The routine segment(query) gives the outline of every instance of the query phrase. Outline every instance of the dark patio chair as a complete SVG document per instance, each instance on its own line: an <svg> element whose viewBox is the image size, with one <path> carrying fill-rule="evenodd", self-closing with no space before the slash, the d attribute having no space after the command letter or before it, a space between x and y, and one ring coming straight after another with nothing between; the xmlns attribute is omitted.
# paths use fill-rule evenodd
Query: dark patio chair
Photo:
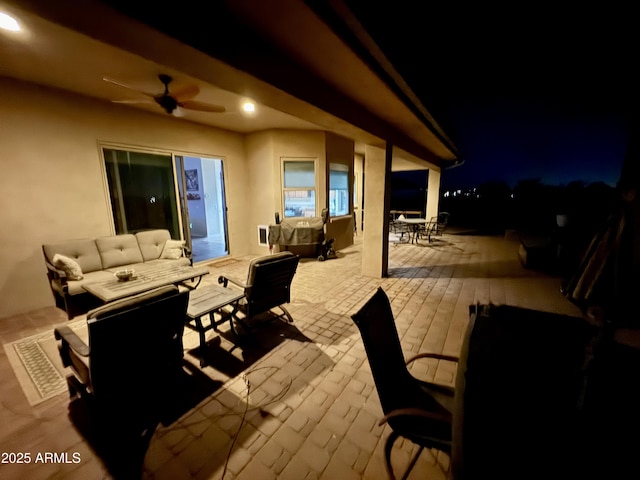
<svg viewBox="0 0 640 480"><path fill-rule="evenodd" d="M396 218L392 215L390 218L389 229L390 233L399 234L398 243L408 243L411 239L412 231L412 227L402 221L405 217L403 213Z"/></svg>
<svg viewBox="0 0 640 480"><path fill-rule="evenodd" d="M439 216L431 217L430 220L421 229L419 233L421 237L426 237L430 243L433 236L442 236L447 226L449 219L450 214L447 212L442 212L437 215Z"/></svg>
<svg viewBox="0 0 640 480"><path fill-rule="evenodd" d="M233 308L238 310L229 318L231 329L237 334L234 324L234 319L248 333L251 327L249 320L263 313L269 312L275 308L279 308L283 313L270 319L285 318L289 323L293 323L293 319L287 310L283 305L290 302L291 284L296 271L300 257L288 251L253 259L250 263L246 283L223 275L219 276L218 282L225 287L230 283L243 289L245 295Z"/></svg>
<svg viewBox="0 0 640 480"><path fill-rule="evenodd" d="M59 350L63 365L72 371L67 380L72 398L79 394L81 398L85 398L94 410L97 419L121 424L134 423L141 427L144 422L151 421L162 401L175 392L175 383L182 372L182 360L183 354L182 337L189 292L180 292L176 286L167 286L110 303L88 312L86 327L77 333L65 325L54 329L55 338L59 341Z"/></svg>
<svg viewBox="0 0 640 480"><path fill-rule="evenodd" d="M402 478L406 478L417 461L424 448L436 449L451 455L454 424L454 412L460 409L459 404L461 397L455 395L456 390L463 391L464 374L460 375L456 387L426 382L416 378L409 372L407 365L420 358L431 358L459 363L458 368L463 365L464 357L460 358L436 353L421 353L410 358L405 362L393 315L389 301L384 291L380 288L352 318L360 331L384 415L379 425L388 424L392 430L385 443L385 464L389 479L395 479L391 463L391 454L394 443L400 436L407 439L420 447ZM461 417L455 425L461 424Z"/></svg>

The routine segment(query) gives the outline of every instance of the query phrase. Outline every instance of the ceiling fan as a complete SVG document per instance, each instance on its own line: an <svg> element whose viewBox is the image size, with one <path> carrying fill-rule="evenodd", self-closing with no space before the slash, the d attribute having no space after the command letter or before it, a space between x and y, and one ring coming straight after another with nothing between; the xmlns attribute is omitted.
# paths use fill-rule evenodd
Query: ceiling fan
<svg viewBox="0 0 640 480"><path fill-rule="evenodd" d="M223 106L209 104L192 100L200 91L199 87L195 85L189 85L175 92L169 92L169 85L173 80L171 76L164 74L158 74L159 81L164 85L164 92L158 94L154 94L139 90L123 83L106 77L103 78L104 81L135 91L150 98L143 100L114 100L115 103L157 103L166 113L176 115L180 112L180 109L217 113L223 113L227 109Z"/></svg>

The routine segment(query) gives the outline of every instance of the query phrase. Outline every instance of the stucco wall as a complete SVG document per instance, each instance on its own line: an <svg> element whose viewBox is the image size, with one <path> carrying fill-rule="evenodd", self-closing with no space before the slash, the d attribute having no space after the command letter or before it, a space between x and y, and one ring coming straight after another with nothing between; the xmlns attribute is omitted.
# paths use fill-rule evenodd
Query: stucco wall
<svg viewBox="0 0 640 480"><path fill-rule="evenodd" d="M258 245L257 225L268 225L274 223L274 213L279 210L278 205L280 194L280 183L279 172L273 159L273 134L269 131L246 135L245 145L247 160L251 174L247 179L247 186L252 198L252 206L246 210L245 214L251 225L252 230L249 236L249 249L252 254L261 255L266 255L269 251L268 247Z"/></svg>
<svg viewBox="0 0 640 480"><path fill-rule="evenodd" d="M0 78L2 97L0 104L0 146L2 150L0 186L0 318L54 304L47 282L41 244L76 238L109 235L113 232L98 143L105 142L133 147L145 147L163 151L224 159L230 245L235 256L250 253L256 228L245 216L250 198L247 180L250 174L246 164L243 136L117 105L11 80Z"/></svg>

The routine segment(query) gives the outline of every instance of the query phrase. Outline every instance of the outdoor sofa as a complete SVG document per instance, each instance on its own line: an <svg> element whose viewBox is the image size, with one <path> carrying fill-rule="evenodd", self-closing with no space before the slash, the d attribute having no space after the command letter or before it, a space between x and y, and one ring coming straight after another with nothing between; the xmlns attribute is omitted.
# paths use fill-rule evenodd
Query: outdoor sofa
<svg viewBox="0 0 640 480"><path fill-rule="evenodd" d="M44 244L43 249L48 281L57 307L63 309L70 319L100 305L100 301L82 288L88 283L114 280L114 272L125 269L136 269L142 265L160 268L164 266L173 267L177 264L184 265L192 265L191 253L184 247L184 241L171 239L169 231L165 229L154 229L131 234L124 234L94 238L75 239L53 244Z"/></svg>

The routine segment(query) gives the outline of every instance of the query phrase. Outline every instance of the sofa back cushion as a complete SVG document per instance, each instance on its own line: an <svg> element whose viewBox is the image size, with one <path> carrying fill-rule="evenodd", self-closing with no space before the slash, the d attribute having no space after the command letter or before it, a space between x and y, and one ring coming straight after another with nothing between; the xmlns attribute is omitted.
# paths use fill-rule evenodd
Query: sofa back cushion
<svg viewBox="0 0 640 480"><path fill-rule="evenodd" d="M158 259L163 251L166 241L171 239L169 231L165 229L156 229L147 231L139 232L135 234L142 256L145 262L148 261Z"/></svg>
<svg viewBox="0 0 640 480"><path fill-rule="evenodd" d="M103 269L143 262L143 257L136 238L133 234L122 234L120 235L97 238L95 242L101 257Z"/></svg>
<svg viewBox="0 0 640 480"><path fill-rule="evenodd" d="M103 269L102 260L94 239L79 239L53 244L47 244L43 245L43 251L46 258L53 265L53 257L57 254L70 258L76 261L80 267L83 273L98 271Z"/></svg>

